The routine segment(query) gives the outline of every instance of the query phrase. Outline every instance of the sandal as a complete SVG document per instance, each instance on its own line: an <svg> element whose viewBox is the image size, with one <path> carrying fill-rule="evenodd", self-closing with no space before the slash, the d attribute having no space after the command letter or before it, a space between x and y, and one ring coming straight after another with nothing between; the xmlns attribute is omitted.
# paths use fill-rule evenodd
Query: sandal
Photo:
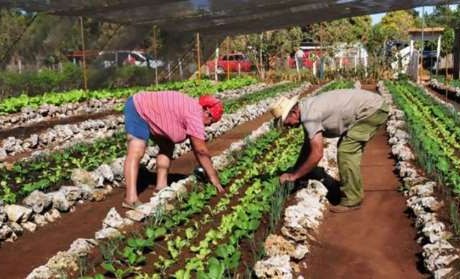
<svg viewBox="0 0 460 279"><path fill-rule="evenodd" d="M143 204L141 201L138 200L132 203L129 203L125 201L122 202L122 207L125 208L134 210L138 207Z"/></svg>

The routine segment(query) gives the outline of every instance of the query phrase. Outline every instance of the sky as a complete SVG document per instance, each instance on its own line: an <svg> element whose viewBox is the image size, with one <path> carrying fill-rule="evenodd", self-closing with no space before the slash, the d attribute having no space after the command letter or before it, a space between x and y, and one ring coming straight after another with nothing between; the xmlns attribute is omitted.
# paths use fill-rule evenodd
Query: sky
<svg viewBox="0 0 460 279"><path fill-rule="evenodd" d="M381 13L377 14L371 15L372 20L372 24L376 24L380 22L382 18L385 14L386 13ZM434 6L426 6L425 9L425 13L431 13L433 10ZM416 9L421 15L422 11L422 8L421 7Z"/></svg>

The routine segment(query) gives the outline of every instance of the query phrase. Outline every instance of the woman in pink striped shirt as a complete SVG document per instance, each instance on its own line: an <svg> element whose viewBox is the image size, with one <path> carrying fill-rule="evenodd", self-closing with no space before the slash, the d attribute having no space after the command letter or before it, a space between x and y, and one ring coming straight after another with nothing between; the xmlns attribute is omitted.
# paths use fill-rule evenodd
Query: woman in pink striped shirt
<svg viewBox="0 0 460 279"><path fill-rule="evenodd" d="M198 101L177 91L164 91L162 92L140 92L129 98L126 103L124 111L125 121L125 128L128 140L128 150L124 168L127 190L123 206L129 208L134 208L142 203L138 199L137 186L137 180L140 162L145 152L148 140L151 136L160 149L156 159L157 177L156 190L160 190L167 186L167 176L174 149L174 144L190 139L193 151L198 161L206 172L211 182L220 193L225 192L220 183L216 170L213 168L209 152L205 143L205 127L220 120L223 113L223 105L219 100L211 96L202 96Z"/></svg>

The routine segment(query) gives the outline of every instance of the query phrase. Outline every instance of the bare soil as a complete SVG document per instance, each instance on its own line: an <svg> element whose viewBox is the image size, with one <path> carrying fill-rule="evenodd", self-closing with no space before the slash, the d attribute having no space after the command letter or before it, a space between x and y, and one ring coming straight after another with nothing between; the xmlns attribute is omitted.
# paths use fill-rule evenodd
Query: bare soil
<svg viewBox="0 0 460 279"><path fill-rule="evenodd" d="M400 183L397 176L393 173L394 165L384 128L382 127L374 138L368 144L365 150L361 167L365 191L365 198L361 209L346 213L328 213L320 230L317 243L313 245L311 254L306 261L302 263L307 265L307 269L302 271L305 278L317 279L330 278L350 278L354 279L367 278L428 278L421 267L419 255L421 249L416 242L416 232L410 219L405 212L406 208L404 198L397 190Z"/></svg>

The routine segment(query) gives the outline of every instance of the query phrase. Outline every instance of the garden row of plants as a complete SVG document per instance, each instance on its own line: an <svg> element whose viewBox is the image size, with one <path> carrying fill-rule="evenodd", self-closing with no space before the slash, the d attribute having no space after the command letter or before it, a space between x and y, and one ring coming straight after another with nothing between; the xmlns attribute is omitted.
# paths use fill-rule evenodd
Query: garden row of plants
<svg viewBox="0 0 460 279"><path fill-rule="evenodd" d="M175 210L158 221L158 215L148 222L144 232L125 238L108 241L100 246L104 261L98 271L104 270L105 275L99 274L94 278L102 278L106 275L122 278L135 276L137 278L231 278L236 274L242 275L246 278L251 278L251 262L242 262L242 253L250 253L254 262L263 255L254 239L254 231L259 230L261 218L269 212L268 231L275 229L277 219L281 216L285 198L288 194L290 187L280 187L278 180L278 173L293 165L303 138L295 129L283 136L277 131L273 130L255 143L248 145L242 154L236 154L237 162L220 173L220 177L223 183L230 191L223 198L217 197L214 188L208 185L198 199L194 190L187 201L198 205L194 211L187 202L183 203ZM352 88L353 82L332 82L326 90ZM250 251L242 250L241 243L242 238L252 243ZM127 259L131 255L132 259Z"/></svg>
<svg viewBox="0 0 460 279"><path fill-rule="evenodd" d="M166 278L170 276L177 278L218 278L231 277L241 265L241 254L249 251L240 251L240 244L243 239L251 239L253 234L259 227L263 216L269 216L269 226L274 228L276 221L281 215L282 203L287 193L278 182L278 175L293 164L303 139L298 130L292 130L285 135L276 130L272 130L258 140L250 144L239 154L234 154L234 163L219 173L221 181L228 191L224 196L218 196L214 186L207 184L194 184L189 195L178 202L177 208L169 212L160 211L147 221L143 231L130 236L108 241L100 244L100 251L103 257L101 268L80 268L81 275L99 272L118 278L136 277L137 278ZM92 278L104 278L101 273ZM248 273L252 263L248 263Z"/></svg>
<svg viewBox="0 0 460 279"><path fill-rule="evenodd" d="M454 79L446 80L446 77L441 75L436 76L432 77L432 79L435 79L440 82L445 84L446 85L451 86L456 88L460 88L460 80Z"/></svg>
<svg viewBox="0 0 460 279"><path fill-rule="evenodd" d="M446 186L450 187L456 195L460 195L460 120L456 112L436 102L432 97L428 95L420 88L407 82L386 82L386 86L392 94L397 105L404 111L407 121L408 129L412 136L411 141L412 146L416 152L418 161L423 165L428 172L437 176Z"/></svg>
<svg viewBox="0 0 460 279"><path fill-rule="evenodd" d="M126 151L126 140L124 132L120 132L109 138L99 139L92 143L85 143L77 144L68 149L54 152L39 156L31 160L27 160L18 162L12 166L0 165L0 199L9 204L14 203L23 198L35 190L51 190L62 185L70 182L71 173L73 168L79 168L91 171L102 164L111 162L115 159L124 156ZM224 103L226 113L232 113L245 106L290 90L298 86L296 83L285 83L250 94L243 96L241 101L235 100L230 100Z"/></svg>
<svg viewBox="0 0 460 279"><path fill-rule="evenodd" d="M65 92L51 92L36 96L29 96L25 94L15 97L11 97L0 101L0 114L6 114L18 112L25 107L29 107L36 108L45 104L60 105L64 104L81 102L94 99L126 98L139 91L153 91L176 90L182 91L194 97L204 94L210 94L227 90L240 88L258 82L254 77L244 76L216 83L209 80L190 80L175 82L171 82L145 87L137 87L114 89L103 89L86 92L82 90L73 90Z"/></svg>

